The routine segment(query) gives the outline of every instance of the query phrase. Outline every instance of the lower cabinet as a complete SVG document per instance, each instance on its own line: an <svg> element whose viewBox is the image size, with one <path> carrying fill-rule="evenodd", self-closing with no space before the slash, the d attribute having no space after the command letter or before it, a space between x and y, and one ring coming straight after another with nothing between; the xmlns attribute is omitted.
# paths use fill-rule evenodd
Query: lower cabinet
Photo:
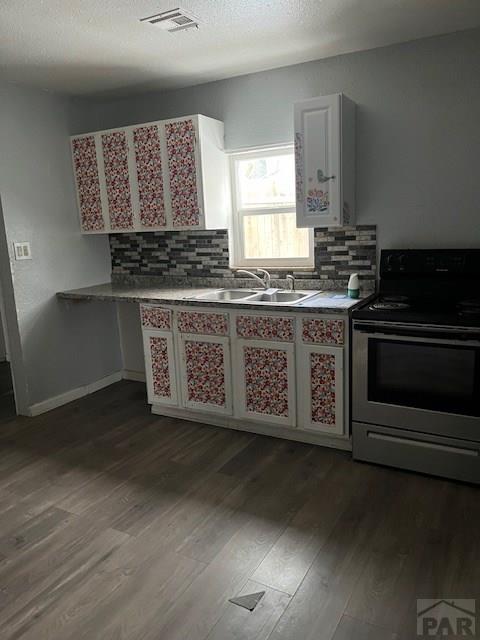
<svg viewBox="0 0 480 640"><path fill-rule="evenodd" d="M344 368L343 364L344 350L340 347L316 346L302 344L297 346L297 391L299 408L298 413L298 427L302 429L313 430L333 435L343 435L345 431L343 411L344 401Z"/></svg>
<svg viewBox="0 0 480 640"><path fill-rule="evenodd" d="M202 336L191 334L181 334L178 338L182 405L187 408L198 411L204 411L232 415L232 395L230 349L230 341L229 337L207 336Z"/></svg>
<svg viewBox="0 0 480 640"><path fill-rule="evenodd" d="M241 429L242 422L251 429L257 424L268 427L283 427L325 436L325 441L332 443L348 439L348 405L346 401L348 376L343 318L305 317L299 314L286 317L273 314L228 314L223 310L215 309L208 312L143 306L142 317L148 399L154 406L177 407L180 416L182 409L198 413L202 422L209 423L208 415L225 416L225 425L235 424Z"/></svg>
<svg viewBox="0 0 480 640"><path fill-rule="evenodd" d="M295 427L296 421L294 344L282 342L275 342L244 339L238 339L235 357L235 367L237 380L235 384L236 402L236 412L241 417L286 426Z"/></svg>
<svg viewBox="0 0 480 640"><path fill-rule="evenodd" d="M178 405L177 379L176 375L175 358L175 353L172 332L143 329L143 337L146 371L147 390L149 403L153 404Z"/></svg>

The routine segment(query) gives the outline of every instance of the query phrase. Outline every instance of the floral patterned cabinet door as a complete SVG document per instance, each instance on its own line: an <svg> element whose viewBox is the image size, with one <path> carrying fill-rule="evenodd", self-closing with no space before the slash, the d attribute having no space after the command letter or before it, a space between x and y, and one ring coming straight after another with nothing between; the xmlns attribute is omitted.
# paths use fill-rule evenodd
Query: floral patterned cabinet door
<svg viewBox="0 0 480 640"><path fill-rule="evenodd" d="M144 126L134 127L132 131L135 160L135 168L138 191L138 212L139 222L142 230L159 229L167 225L165 208L163 179L164 169L162 165L161 144L159 125L155 124L150 124Z"/></svg>
<svg viewBox="0 0 480 640"><path fill-rule="evenodd" d="M97 233L105 232L105 222L102 208L99 173L97 158L96 144L94 135L71 138L72 155L82 232Z"/></svg>
<svg viewBox="0 0 480 640"><path fill-rule="evenodd" d="M262 421L288 427L294 427L296 423L294 345L282 342L259 341L254 339L238 339L237 344L237 352L236 361L238 380L234 387L238 394L236 410L240 417L249 418L256 421Z"/></svg>
<svg viewBox="0 0 480 640"><path fill-rule="evenodd" d="M146 375L148 398L149 404L163 404L177 406L178 402L177 386L173 337L171 333L166 331L152 330L146 330L144 327L143 332L144 349L146 368Z"/></svg>
<svg viewBox="0 0 480 640"><path fill-rule="evenodd" d="M189 409L231 415L232 411L232 400L230 350L230 341L228 337L202 336L191 334L182 334L179 338L180 362L183 406Z"/></svg>
<svg viewBox="0 0 480 640"><path fill-rule="evenodd" d="M110 221L111 231L122 231L134 229L134 222L128 156L129 152L126 132L122 130L117 131L108 132L101 135L105 179L105 183Z"/></svg>
<svg viewBox="0 0 480 640"><path fill-rule="evenodd" d="M297 349L297 383L299 406L298 427L302 429L319 431L334 436L344 435L345 431L343 420L343 404L344 400L343 387L343 366L344 350L338 347L302 345Z"/></svg>
<svg viewBox="0 0 480 640"><path fill-rule="evenodd" d="M198 186L196 149L197 145L197 134L195 124L192 118L165 123L165 132L168 160L169 184L173 228L199 227L201 223Z"/></svg>

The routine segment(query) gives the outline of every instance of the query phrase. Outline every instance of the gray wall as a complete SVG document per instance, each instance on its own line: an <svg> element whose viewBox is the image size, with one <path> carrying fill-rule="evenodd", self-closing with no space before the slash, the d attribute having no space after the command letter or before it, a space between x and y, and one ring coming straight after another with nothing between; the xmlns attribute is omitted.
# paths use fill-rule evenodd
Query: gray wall
<svg viewBox="0 0 480 640"><path fill-rule="evenodd" d="M7 350L5 334L4 323L4 317L5 313L4 309L3 296L1 286L1 281L0 284L0 361L6 360L7 354Z"/></svg>
<svg viewBox="0 0 480 640"><path fill-rule="evenodd" d="M110 279L110 259L107 236L88 237L80 235L69 150L67 104L63 98L9 84L0 84L0 190L6 234L0 242L2 281L9 304L7 310L10 344L16 355L13 367L17 385L26 386L26 396L22 405L31 405L95 381L121 369L116 312L113 306L106 304L65 304L54 297L57 291L104 282ZM33 261L12 262L14 271L13 286L9 271L8 258L12 259L12 245L13 241L31 241Z"/></svg>
<svg viewBox="0 0 480 640"><path fill-rule="evenodd" d="M5 360L6 358L6 346L4 333L3 326L3 322L0 317L0 362ZM0 311L0 316L1 314L1 309Z"/></svg>
<svg viewBox="0 0 480 640"><path fill-rule="evenodd" d="M143 346L143 338L142 329L140 321L140 312L138 304L126 303L117 303L119 325L123 367L124 373L127 378L131 377L134 379L141 380L145 378L145 366Z"/></svg>
<svg viewBox="0 0 480 640"><path fill-rule="evenodd" d="M322 94L343 92L357 102L357 182L358 224L378 224L379 247L472 247L480 245L480 223L478 187L480 147L480 29L428 39L279 69L175 91L151 93L120 99L72 100L72 132L76 133L198 112L226 121L226 146L234 148L293 140L292 105L294 101Z"/></svg>

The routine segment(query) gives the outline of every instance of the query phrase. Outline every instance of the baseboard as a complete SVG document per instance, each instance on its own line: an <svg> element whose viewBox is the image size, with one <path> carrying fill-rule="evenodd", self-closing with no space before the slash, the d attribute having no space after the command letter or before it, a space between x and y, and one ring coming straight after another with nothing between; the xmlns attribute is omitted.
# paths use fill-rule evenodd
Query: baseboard
<svg viewBox="0 0 480 640"><path fill-rule="evenodd" d="M145 372L125 369L122 372L122 378L126 380L136 381L141 382L146 382L146 379Z"/></svg>
<svg viewBox="0 0 480 640"><path fill-rule="evenodd" d="M185 409L158 404L152 406L151 410L153 414L177 418L210 425L265 435L343 450L348 451L352 451L352 445L350 437L335 437L325 434L308 431L304 431L297 428L293 428L281 427L258 422L251 422L230 416L226 416L208 413L203 414Z"/></svg>
<svg viewBox="0 0 480 640"><path fill-rule="evenodd" d="M36 404L30 406L28 414L31 418L47 412L61 406L85 396L93 393L122 380L122 372L119 371L112 374L85 386L79 387Z"/></svg>

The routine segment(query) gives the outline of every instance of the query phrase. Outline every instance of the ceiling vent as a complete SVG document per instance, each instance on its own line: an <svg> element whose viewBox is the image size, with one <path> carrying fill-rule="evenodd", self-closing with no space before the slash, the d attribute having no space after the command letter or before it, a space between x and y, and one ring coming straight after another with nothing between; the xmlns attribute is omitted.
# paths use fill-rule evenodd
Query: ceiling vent
<svg viewBox="0 0 480 640"><path fill-rule="evenodd" d="M149 23L166 31L173 32L184 30L194 27L198 28L199 20L190 12L180 8L162 12L142 19L139 21Z"/></svg>

